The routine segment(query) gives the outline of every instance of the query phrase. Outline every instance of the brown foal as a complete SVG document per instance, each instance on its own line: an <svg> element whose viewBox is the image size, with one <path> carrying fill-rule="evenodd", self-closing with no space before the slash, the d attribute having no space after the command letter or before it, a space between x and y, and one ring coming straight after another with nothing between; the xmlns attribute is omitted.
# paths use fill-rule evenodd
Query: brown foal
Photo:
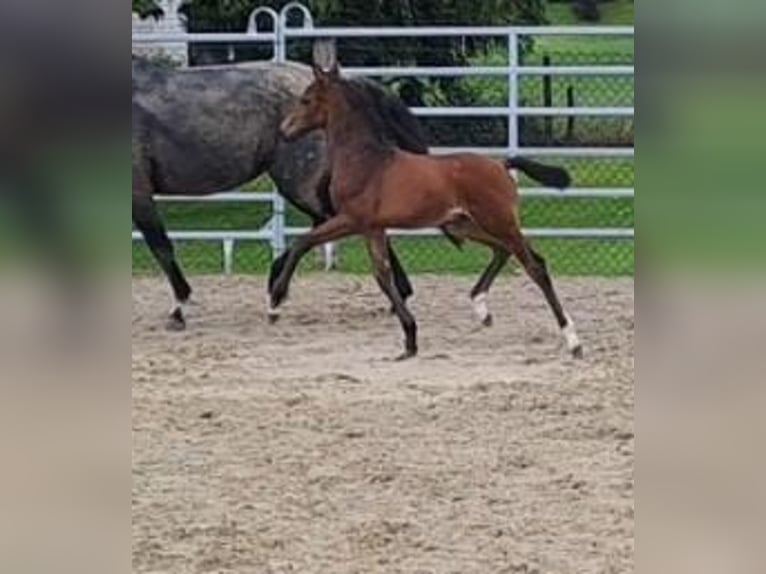
<svg viewBox="0 0 766 574"><path fill-rule="evenodd" d="M572 354L580 358L582 349L571 319L565 312L555 292L543 258L533 250L521 231L518 208L519 198L516 184L507 169L517 168L544 184L563 188L569 185L569 176L563 169L544 165L521 158L511 158L504 163L473 154L456 154L437 157L411 154L398 149L386 139L375 115L368 114L354 84L341 78L336 64L328 73L315 66L315 81L307 88L296 107L283 120L280 130L286 139L295 139L315 129L325 129L332 170L331 197L337 215L298 239L291 248L282 272L274 283L270 292L272 307L276 308L286 297L291 277L302 256L316 246L352 235L364 236L378 284L389 299L405 333L405 349L403 359L417 354L417 324L394 285L386 242L386 228L405 228L444 227L456 238L474 240L493 249L492 260L471 292L474 307L481 321L487 326L493 321L485 300L490 286L511 255L515 256L546 297Z"/></svg>

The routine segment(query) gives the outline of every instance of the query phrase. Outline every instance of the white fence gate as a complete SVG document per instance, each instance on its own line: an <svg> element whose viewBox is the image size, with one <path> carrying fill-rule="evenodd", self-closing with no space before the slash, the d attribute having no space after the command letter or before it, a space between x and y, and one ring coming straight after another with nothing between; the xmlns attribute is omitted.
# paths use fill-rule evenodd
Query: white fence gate
<svg viewBox="0 0 766 574"><path fill-rule="evenodd" d="M502 77L508 81L508 102L503 107L423 107L411 108L420 117L486 117L499 116L508 118L507 146L502 147L431 147L432 153L440 154L466 151L501 157L516 155L597 158L634 158L634 147L524 147L519 145L519 118L537 116L634 117L634 107L528 107L519 105L519 78L524 76L634 76L634 65L540 66L521 65L519 60L520 40L526 37L557 36L609 36L634 37L634 27L591 26L541 27L520 26L498 27L367 27L315 28L310 10L296 1L285 6L280 13L265 7L255 9L251 14L247 31L242 33L132 34L132 44L139 45L190 43L265 43L273 45L273 60L286 61L288 42L292 39L342 38L455 37L507 38L508 65L473 67L343 67L344 74L361 76L432 77ZM308 232L306 228L287 227L285 219L285 201L278 193L246 193L235 191L205 197L159 196L157 200L179 202L270 202L273 207L273 216L265 226L257 230L169 231L172 240L212 241L221 243L225 273L231 272L235 245L241 241L269 241L273 256L278 256L285 248L288 237ZM634 228L551 228L524 229L530 237L634 239ZM634 188L592 188L570 189L563 193L556 189L521 189L521 196L555 198L562 201L580 198L634 198ZM436 229L421 230L392 230L392 235L439 235ZM302 16L302 26L288 26L288 16L295 12ZM270 30L259 29L258 22L270 21ZM141 234L133 230L132 240L141 240Z"/></svg>

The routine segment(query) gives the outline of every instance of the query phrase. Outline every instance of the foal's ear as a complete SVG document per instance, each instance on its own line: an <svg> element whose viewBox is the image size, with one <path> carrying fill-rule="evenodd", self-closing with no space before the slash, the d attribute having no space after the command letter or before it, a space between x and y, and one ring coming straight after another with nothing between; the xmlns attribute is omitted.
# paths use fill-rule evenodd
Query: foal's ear
<svg viewBox="0 0 766 574"><path fill-rule="evenodd" d="M333 68L337 67L337 57L335 41L331 39L322 38L315 41L313 47L313 64L315 71L315 77L317 80L330 79L334 76Z"/></svg>

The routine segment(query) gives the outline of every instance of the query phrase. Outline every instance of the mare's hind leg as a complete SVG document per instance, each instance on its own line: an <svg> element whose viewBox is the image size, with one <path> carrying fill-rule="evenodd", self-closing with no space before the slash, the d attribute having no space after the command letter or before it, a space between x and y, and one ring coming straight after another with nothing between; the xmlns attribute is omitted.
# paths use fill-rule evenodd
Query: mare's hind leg
<svg viewBox="0 0 766 574"><path fill-rule="evenodd" d="M288 255L288 250L285 250L282 254L273 261L270 268L268 279L268 288L270 292L275 282L279 276L283 269Z"/></svg>
<svg viewBox="0 0 766 574"><path fill-rule="evenodd" d="M151 252L170 282L174 296L174 303L167 322L167 329L172 330L183 330L186 325L182 307L190 299L191 289L182 272L175 258L174 249L157 210L154 200L150 196L138 197L134 194L132 204L132 216L135 226L142 234Z"/></svg>
<svg viewBox="0 0 766 574"><path fill-rule="evenodd" d="M396 360L403 360L415 356L418 350L417 343L417 326L414 318L407 308L404 299L395 285L390 256L390 246L387 241L384 232L376 232L365 236L368 252L372 262L375 278L381 289L389 299L405 333L405 351Z"/></svg>
<svg viewBox="0 0 766 574"><path fill-rule="evenodd" d="M271 263L268 279L268 292L271 293L275 283L285 267L289 254L289 247L278 257ZM279 320L280 315L278 309L270 305L269 306L267 312L269 322L273 324ZM317 216L313 216L312 228L316 228L330 218L324 218Z"/></svg>
<svg viewBox="0 0 766 574"><path fill-rule="evenodd" d="M289 253L289 249L286 249L283 253L272 262L268 278L268 292L271 293L274 287L276 281L284 269ZM278 309L270 304L268 304L267 315L269 323L274 324L279 320L280 314Z"/></svg>

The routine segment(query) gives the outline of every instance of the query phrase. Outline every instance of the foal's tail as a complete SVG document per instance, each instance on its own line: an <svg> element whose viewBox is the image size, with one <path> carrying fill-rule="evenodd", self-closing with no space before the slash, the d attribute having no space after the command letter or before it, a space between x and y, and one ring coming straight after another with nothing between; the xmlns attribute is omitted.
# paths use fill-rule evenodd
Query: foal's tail
<svg viewBox="0 0 766 574"><path fill-rule="evenodd" d="M561 167L545 165L523 157L516 156L507 159L504 164L507 169L517 169L536 181L546 186L564 189L570 186L571 182L571 177L567 170Z"/></svg>

